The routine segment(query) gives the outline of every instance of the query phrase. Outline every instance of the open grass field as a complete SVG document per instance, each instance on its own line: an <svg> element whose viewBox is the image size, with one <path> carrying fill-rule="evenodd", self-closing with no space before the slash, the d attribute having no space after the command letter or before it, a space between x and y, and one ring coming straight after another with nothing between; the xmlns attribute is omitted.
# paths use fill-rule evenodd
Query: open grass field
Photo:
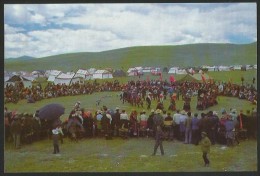
<svg viewBox="0 0 260 176"><path fill-rule="evenodd" d="M68 139L65 139L63 144L60 145L61 154L57 155L52 155L52 140L46 140L34 143L30 145L23 146L20 150L11 149L10 145L6 146L4 159L5 165L5 172L12 173L35 172L87 172L91 173L96 172L237 172L237 174L242 171L257 171L257 145L255 140L241 141L240 145L230 148L217 144L211 147L211 151L209 157L211 161L210 167L204 167L203 163L202 154L199 146L188 145L175 141L174 142L164 141L163 143L165 155L161 156L158 150L156 156L151 156L153 150L154 140L150 138L131 138L127 140L119 138L114 138L110 140L99 138L93 139L84 139L75 144Z"/></svg>
<svg viewBox="0 0 260 176"><path fill-rule="evenodd" d="M214 172L221 172L230 171L234 172L245 171L257 171L257 140L249 140L241 141L241 144L232 148L227 148L219 144L212 146L210 157L212 164L207 168L203 167L202 154L198 146L184 144L176 141L172 142L164 141L163 143L165 150L165 156L150 156L153 150L154 140L150 138L131 138L127 140L116 138L108 141L102 138L96 138L92 139L83 139L78 143L74 143L66 138L64 144L60 145L61 155L52 155L52 140L47 140L39 141L29 145L23 145L20 150L15 150L11 143L6 143L4 153L4 170L8 173L12 172L16 173L29 172L123 172ZM121 109L125 109L129 113L134 108L139 112L143 109L134 107L127 104L122 104L119 99L118 92L103 92L90 95L61 97L59 98L43 100L34 104L28 104L24 101L21 101L17 104L5 104L10 109L22 112L34 113L39 108L49 103L61 103L65 108L65 114L60 118L63 120L67 118L76 101L80 100L83 108L93 111L100 108L96 106L96 100L100 98L102 99L100 106L105 105L109 108L114 109L117 105ZM220 111L221 107L228 110L232 107L238 110L242 109L246 110L256 106L251 104L247 101L236 99L238 98L218 97L219 105L210 108L206 111L213 110ZM191 103L192 113L196 112L195 107L195 98L193 98ZM177 108L182 108L183 103L181 100L177 102ZM165 106L168 106L169 100L166 100ZM154 102L151 108L156 108Z"/></svg>

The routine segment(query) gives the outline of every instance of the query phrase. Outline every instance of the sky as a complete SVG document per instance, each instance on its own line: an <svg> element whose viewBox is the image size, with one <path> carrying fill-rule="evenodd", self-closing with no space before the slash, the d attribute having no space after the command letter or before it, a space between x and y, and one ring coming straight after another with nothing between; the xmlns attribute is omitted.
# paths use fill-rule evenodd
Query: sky
<svg viewBox="0 0 260 176"><path fill-rule="evenodd" d="M31 56L36 58L67 53L86 52L97 52L134 46L169 45L177 45L201 43L226 43L245 44L257 41L257 8L256 3L169 3L107 4L98 3L100 4L4 4L4 59L25 56Z"/></svg>

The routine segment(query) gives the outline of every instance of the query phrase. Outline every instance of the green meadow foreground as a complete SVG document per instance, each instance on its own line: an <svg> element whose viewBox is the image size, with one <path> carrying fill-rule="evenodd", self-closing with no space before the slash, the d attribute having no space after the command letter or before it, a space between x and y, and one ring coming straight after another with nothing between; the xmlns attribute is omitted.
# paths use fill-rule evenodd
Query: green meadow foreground
<svg viewBox="0 0 260 176"><path fill-rule="evenodd" d="M228 148L222 145L217 144L211 147L211 152L209 156L211 161L210 167L204 167L200 147L191 144L187 145L177 141L163 141L165 155L162 157L158 151L156 156L151 156L153 150L154 140L151 138L131 138L127 140L119 138L113 138L113 140L106 140L102 138L84 139L76 143L72 142L66 138L60 146L61 154L57 155L52 154L52 140L47 140L36 142L30 145L23 146L20 150L11 149L11 145L6 145L5 154L5 172L80 172L211 172L215 171L220 172L230 171L234 172L245 171L257 171L257 144L256 140L251 140L241 141L240 145Z"/></svg>

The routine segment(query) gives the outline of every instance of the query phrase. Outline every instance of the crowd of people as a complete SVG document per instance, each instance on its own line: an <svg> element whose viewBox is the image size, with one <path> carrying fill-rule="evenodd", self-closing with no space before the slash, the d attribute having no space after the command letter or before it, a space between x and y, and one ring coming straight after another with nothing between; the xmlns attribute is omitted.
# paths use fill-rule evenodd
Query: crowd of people
<svg viewBox="0 0 260 176"><path fill-rule="evenodd" d="M120 108L110 109L105 106L94 112L86 111L81 107L80 102L76 103L67 120L56 124L47 120L40 119L37 111L33 114L12 112L5 108L5 141L13 141L16 148L20 148L21 144L30 143L55 135L54 146L54 153L58 153L59 149L57 140L62 138L61 134L76 142L83 138L104 136L107 140L116 137L121 137L125 139L132 137L145 137L156 138L154 153L160 145L162 155L164 153L161 142L165 140L173 141L177 140L187 144L191 144L198 145L201 140L201 133L205 132L212 144L219 143L229 145L239 144L239 139L252 138L256 138L256 124L257 114L256 109L249 110L245 113L242 111L237 112L234 108L228 111L222 108L219 115L216 111L210 111L201 114L191 112L190 104L192 96L197 96L197 110L205 110L209 107L217 104L217 96L230 96L245 99L255 104L257 103L257 90L252 86L237 85L229 83L213 82L204 82L200 83L190 82L170 82L157 80L145 81L136 80L138 81L129 81L125 84L121 84L117 81L106 81L103 83L97 83L97 81L87 82L83 84L75 83L70 86L64 85L55 85L50 83L44 88L39 84L26 89L22 84L14 85L10 85L5 88L5 102L16 102L22 99L26 99L30 102L39 101L45 98L50 98L71 95L92 94L93 92L112 91L121 91L120 96L122 103L129 103L134 109L130 112ZM177 109L175 103L180 100L184 102L183 107ZM158 128L158 113L163 119ZM135 106L142 107L143 111L139 112L135 110ZM167 99L171 102L168 108L164 107ZM156 107L151 107L152 101L156 101ZM157 130L161 132L158 138Z"/></svg>
<svg viewBox="0 0 260 176"><path fill-rule="evenodd" d="M85 82L82 84L78 82L70 85L61 84L55 85L49 82L45 88L39 83L30 87L24 87L22 83L13 85L11 84L6 86L4 90L4 102L7 103L9 102L16 103L20 100L27 99L27 103L34 103L35 101L39 101L43 99L64 96L73 95L92 94L93 92L110 91L122 91L121 98L123 102L127 101L134 105L143 106L145 101L148 105L149 110L151 100L158 100L161 104L168 94L171 98L174 94L178 101L180 97L185 101L187 107L189 107L190 97L194 96L198 96L198 105L197 109L205 109L209 106L216 104L216 97L220 95L227 96L237 97L240 99L245 99L255 104L257 103L257 89L252 85L241 85L219 82L206 82L198 83L186 81L186 82L172 82L156 80L146 81L147 80L129 81L125 84L120 84L118 80L112 81L106 81L102 83L98 83L96 80L92 82Z"/></svg>
<svg viewBox="0 0 260 176"><path fill-rule="evenodd" d="M50 82L44 87L39 83L37 85L33 85L30 87L26 87L21 83L13 85L14 84L7 85L4 90L4 98L5 103L10 103L8 102L16 103L20 100L26 99L28 103L34 103L35 101L39 101L43 99L61 97L61 96L78 95L87 94L91 94L95 92L110 91L120 91L121 89L118 81L116 80L114 81L106 81L103 83L99 83L96 81L90 82L86 82L82 84L78 82L76 83L72 83L71 85L59 84L56 85Z"/></svg>
<svg viewBox="0 0 260 176"><path fill-rule="evenodd" d="M61 128L65 136L76 142L82 138L97 137L104 137L107 139L111 139L114 137L121 137L125 139L132 137L143 137L152 138L156 137L156 131L158 124L156 117L156 114L160 114L164 122L159 125L163 132L163 140L175 141L176 140L183 142L185 144L191 144L198 145L201 138L201 132L205 132L213 145L217 143L229 145L239 144L239 139L245 139L252 138L256 139L257 127L256 128L257 114L256 109L248 110L245 114L242 110L238 112L234 109L230 109L230 113L223 109L221 110L219 115L216 111L198 114L183 110L177 110L173 113L169 111L159 109L155 110L152 109L148 111L144 110L138 113L136 109L130 112L126 112L123 108L121 111L118 107L115 110L109 109L105 106L95 112L85 111L80 106L80 102L77 102L74 109L71 112L67 120L59 124L54 125L48 121L39 119L37 112L34 114L23 113L19 114L13 112L9 112L7 108L5 108L5 138L7 142L13 140L16 148L20 148L20 143L30 143L34 141L46 138L52 136L51 131L56 128Z"/></svg>
<svg viewBox="0 0 260 176"><path fill-rule="evenodd" d="M191 109L190 104L192 96L197 96L197 101L196 110L204 110L214 105L218 104L217 99L218 96L223 96L236 97L240 99L245 99L249 101L253 104L257 104L257 90L251 85L243 86L245 85L237 85L229 83L216 82L212 81L208 82L192 82L188 81L182 82L176 82L172 83L165 81L154 80L150 81L139 81L130 81L121 88L123 88L120 97L123 103L127 102L134 106L143 107L145 101L146 103L148 111L151 107L151 104L153 100L157 101L157 105L156 109L158 108L162 110L166 109L163 104L165 99L166 100L168 96L170 100L170 105L168 108L168 110L176 111L176 100L180 100L184 101L183 108L185 111L189 111Z"/></svg>

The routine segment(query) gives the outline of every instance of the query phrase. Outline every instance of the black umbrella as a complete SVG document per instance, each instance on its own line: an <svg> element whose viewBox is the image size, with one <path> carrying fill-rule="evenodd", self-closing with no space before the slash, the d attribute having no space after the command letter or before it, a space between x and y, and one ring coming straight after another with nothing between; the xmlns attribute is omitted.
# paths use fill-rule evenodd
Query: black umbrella
<svg viewBox="0 0 260 176"><path fill-rule="evenodd" d="M39 110L39 118L41 119L52 120L50 121L54 120L59 119L59 117L63 114L64 114L65 109L62 105L54 103L50 104L49 104L43 107Z"/></svg>

